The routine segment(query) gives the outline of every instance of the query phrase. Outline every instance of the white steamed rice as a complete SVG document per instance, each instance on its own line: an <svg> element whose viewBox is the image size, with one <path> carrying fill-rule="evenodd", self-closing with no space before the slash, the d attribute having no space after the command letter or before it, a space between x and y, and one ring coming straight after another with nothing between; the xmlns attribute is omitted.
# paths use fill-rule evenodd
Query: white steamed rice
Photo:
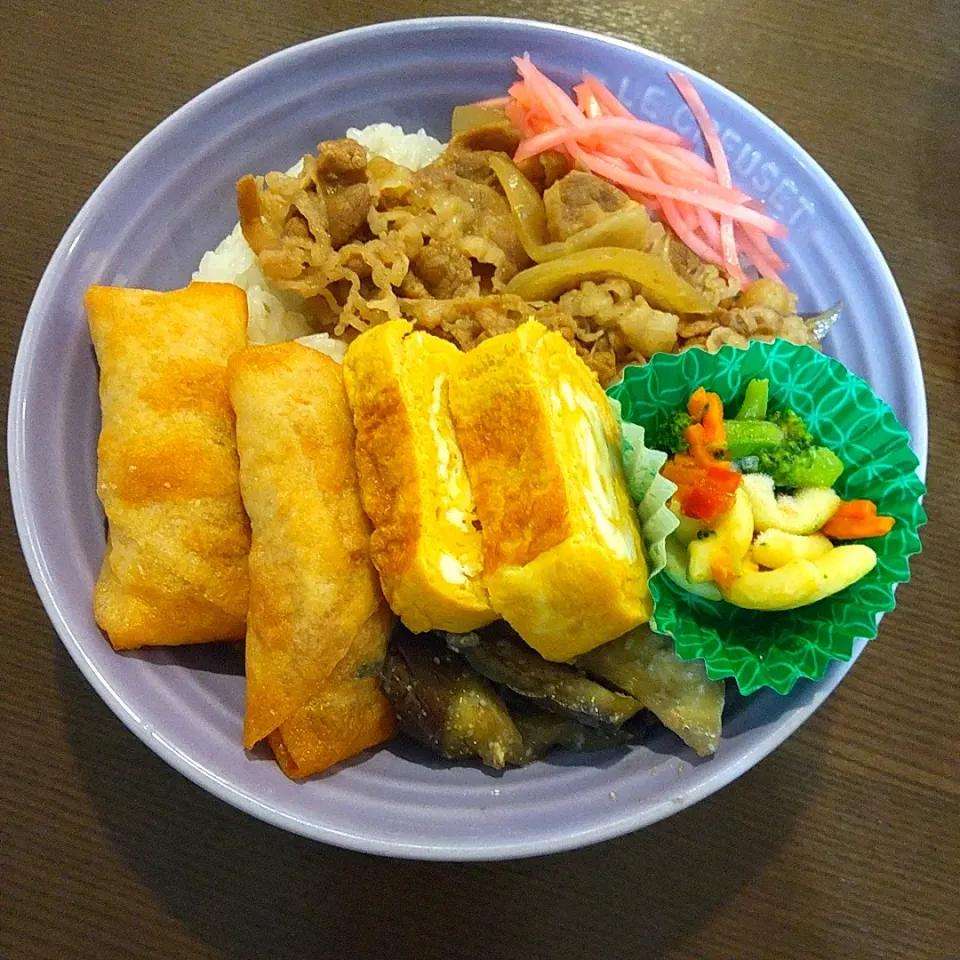
<svg viewBox="0 0 960 960"><path fill-rule="evenodd" d="M192 278L198 281L232 283L246 291L248 306L248 338L251 343L271 343L297 339L342 361L347 345L324 334L314 334L302 309L303 301L297 294L277 289L266 278L255 255L243 237L239 225L214 249L204 254ZM361 129L348 128L346 135L365 146L371 154L382 156L397 164L414 170L431 163L446 146L421 130L407 135L401 127L379 122ZM289 172L294 173L301 167L299 161Z"/></svg>
<svg viewBox="0 0 960 960"><path fill-rule="evenodd" d="M401 127L385 123L376 123L361 129L351 128L346 131L346 136L365 146L370 154L382 156L396 164L415 170L427 165L439 157L446 145L430 136L422 129L415 133L406 134Z"/></svg>

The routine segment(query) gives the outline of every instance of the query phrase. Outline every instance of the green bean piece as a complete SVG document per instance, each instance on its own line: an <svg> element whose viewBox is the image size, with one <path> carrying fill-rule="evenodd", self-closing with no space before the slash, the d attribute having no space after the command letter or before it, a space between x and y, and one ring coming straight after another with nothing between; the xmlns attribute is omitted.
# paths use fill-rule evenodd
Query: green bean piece
<svg viewBox="0 0 960 960"><path fill-rule="evenodd" d="M734 419L725 423L728 450L731 459L736 460L750 456L756 456L762 452L774 449L783 442L783 433L776 424L761 419Z"/></svg>
<svg viewBox="0 0 960 960"><path fill-rule="evenodd" d="M767 415L769 384L768 379L756 379L750 381L746 388L743 402L734 420L764 420Z"/></svg>

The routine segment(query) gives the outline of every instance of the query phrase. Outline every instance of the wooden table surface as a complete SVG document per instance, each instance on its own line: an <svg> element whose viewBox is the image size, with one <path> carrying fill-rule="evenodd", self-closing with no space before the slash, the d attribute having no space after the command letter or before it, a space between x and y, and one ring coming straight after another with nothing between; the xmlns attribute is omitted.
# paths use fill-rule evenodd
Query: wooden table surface
<svg viewBox="0 0 960 960"><path fill-rule="evenodd" d="M848 678L814 718L752 772L697 807L632 836L573 853L511 863L451 866L392 861L342 851L282 833L206 795L159 760L115 719L75 668L49 624L26 572L5 496L0 547L0 952L4 958L271 958L302 957L533 958L946 958L960 955L960 765L958 759L960 647L957 545L960 535L958 394L960 386L960 5L954 0L723 0L615 0L585 7L567 0L375 3L292 0L270 5L244 0L173 0L167 3L1 0L0 16L0 170L4 185L0 231L0 351L6 392L25 312L48 259L77 208L120 157L168 113L221 77L295 41L391 16L466 13L525 15L621 35L700 69L750 100L806 146L849 196L884 251L910 309L923 360L930 413L929 523L913 580Z"/></svg>

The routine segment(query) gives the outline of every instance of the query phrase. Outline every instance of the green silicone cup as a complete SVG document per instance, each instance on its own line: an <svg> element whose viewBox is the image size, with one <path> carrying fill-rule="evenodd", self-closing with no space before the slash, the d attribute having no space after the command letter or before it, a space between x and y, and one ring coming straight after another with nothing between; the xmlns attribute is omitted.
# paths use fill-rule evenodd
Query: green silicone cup
<svg viewBox="0 0 960 960"><path fill-rule="evenodd" d="M888 406L874 394L868 384L838 362L810 348L779 339L773 343L753 342L744 350L726 346L714 355L696 348L677 355L657 354L645 365L626 368L623 380L607 392L621 403L623 419L641 425L652 438L670 413L684 406L693 390L700 385L718 394L730 411L735 411L748 381L757 378L770 379L770 410L789 407L803 418L817 442L834 450L846 467L835 488L846 499L871 498L881 513L896 518L894 529L884 537L864 541L878 553L875 570L852 586L805 608L774 613L745 610L726 603L704 600L681 589L662 572L650 580L654 605L653 630L674 637L677 654L684 660L703 659L710 679L734 678L743 695L767 686L780 694L788 693L800 677L821 680L831 660L849 661L856 640L876 637L880 615L895 608L895 586L910 579L909 558L921 550L918 528L927 521L921 502L925 489L907 433Z"/></svg>

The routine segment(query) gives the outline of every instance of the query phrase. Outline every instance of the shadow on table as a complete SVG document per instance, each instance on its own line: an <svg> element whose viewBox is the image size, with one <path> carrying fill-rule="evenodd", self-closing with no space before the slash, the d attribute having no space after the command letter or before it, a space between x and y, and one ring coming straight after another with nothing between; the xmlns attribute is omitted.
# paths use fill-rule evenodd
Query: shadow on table
<svg viewBox="0 0 960 960"><path fill-rule="evenodd" d="M775 753L747 775L696 807L630 836L575 852L513 862L482 864L419 863L365 856L305 840L259 822L200 790L166 766L111 716L58 645L57 675L68 713L71 744L89 794L110 839L163 910L181 922L206 949L233 960L323 956L445 959L481 957L565 960L589 955L608 959L665 956L689 943L731 897L789 842L794 816L815 790L816 771L787 752Z"/></svg>

